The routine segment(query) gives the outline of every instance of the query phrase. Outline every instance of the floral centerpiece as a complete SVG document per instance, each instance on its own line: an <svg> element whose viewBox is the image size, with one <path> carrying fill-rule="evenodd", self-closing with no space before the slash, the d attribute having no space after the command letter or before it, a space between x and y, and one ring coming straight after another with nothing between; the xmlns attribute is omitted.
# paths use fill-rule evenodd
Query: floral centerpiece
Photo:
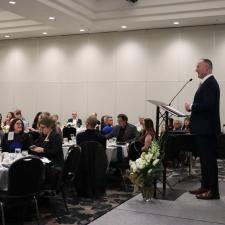
<svg viewBox="0 0 225 225"><path fill-rule="evenodd" d="M154 187L154 179L158 178L161 174L162 170L162 163L160 158L159 160L160 152L160 148L158 142L155 140L153 140L150 148L146 152L142 152L141 156L135 161L131 161L131 159L129 163L130 165L130 170L129 177L131 181L135 186L135 191L139 190L140 191L142 192L143 198L145 201L150 200L153 195Z"/></svg>
<svg viewBox="0 0 225 225"><path fill-rule="evenodd" d="M8 133L9 131L10 126L8 125L6 125L2 127L2 129L4 133Z"/></svg>

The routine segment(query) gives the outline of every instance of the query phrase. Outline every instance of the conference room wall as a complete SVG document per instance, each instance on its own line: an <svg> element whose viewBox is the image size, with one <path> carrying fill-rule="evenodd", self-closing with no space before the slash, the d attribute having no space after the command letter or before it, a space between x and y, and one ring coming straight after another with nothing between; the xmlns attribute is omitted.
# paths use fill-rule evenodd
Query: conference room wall
<svg viewBox="0 0 225 225"><path fill-rule="evenodd" d="M0 41L0 87L1 103L0 112L4 115L9 111L19 108L23 110L24 115L31 123L36 111L48 111L59 114L60 120L64 123L73 110L78 111L79 117L85 119L91 112L97 112L99 117L104 114L109 114L115 117L118 113L125 112L129 117L130 122L136 123L139 115L155 118L155 107L146 102L147 99L157 99L162 101L169 102L179 89L188 79L193 78L193 80L173 102L173 106L184 112L184 101L192 102L194 93L199 83L195 70L196 63L200 57L207 57L212 59L215 67L214 71L221 87L221 121L225 123L225 107L223 103L225 99L223 91L225 82L223 74L225 70L223 61L225 52L225 25L220 26L209 26L189 28L178 28L134 31L76 35Z"/></svg>

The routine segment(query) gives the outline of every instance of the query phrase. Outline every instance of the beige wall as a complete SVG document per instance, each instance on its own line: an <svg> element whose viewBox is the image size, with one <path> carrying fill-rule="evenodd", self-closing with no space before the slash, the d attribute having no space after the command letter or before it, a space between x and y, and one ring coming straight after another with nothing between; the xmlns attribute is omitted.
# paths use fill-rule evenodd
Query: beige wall
<svg viewBox="0 0 225 225"><path fill-rule="evenodd" d="M59 114L63 123L68 118L73 110L77 110L80 118L84 119L92 112L96 111L99 115L108 114L115 116L122 112L128 114L130 122L136 123L139 114L155 118L155 108L145 101L149 99L156 99L168 102L188 79L193 78L193 80L175 100L173 106L184 112L184 101L191 102L199 81L195 72L195 66L198 59L202 57L211 58L214 63L214 72L219 82L221 89L221 122L225 124L225 96L224 92L225 84L225 26L204 26L206 27L185 28L122 32L84 35L76 35L56 37L0 41L0 94L1 98L0 111L3 115L16 108L21 108L26 118L31 122L37 111L48 111Z"/></svg>

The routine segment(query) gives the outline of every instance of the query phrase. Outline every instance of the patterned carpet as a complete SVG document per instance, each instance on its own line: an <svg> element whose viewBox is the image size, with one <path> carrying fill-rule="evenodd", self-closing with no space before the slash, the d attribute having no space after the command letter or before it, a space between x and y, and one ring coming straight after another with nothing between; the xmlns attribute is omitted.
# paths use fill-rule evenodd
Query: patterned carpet
<svg viewBox="0 0 225 225"><path fill-rule="evenodd" d="M134 193L122 191L123 190L115 189L107 190L106 194L102 197L98 199L89 199L85 198L75 199L71 196L72 197L67 197L69 212L66 212L61 196L55 196L50 199L46 198L39 201L39 206L41 214L41 225L56 225L60 224L67 225L71 224L78 225L84 225L89 223L95 219L101 216L135 195ZM7 220L7 224L14 225L24 224L25 225L36 225L36 215L34 209L30 205L22 212L16 213L13 211L14 217L8 215ZM23 215L25 222L21 222L19 218L24 211L26 215Z"/></svg>
<svg viewBox="0 0 225 225"><path fill-rule="evenodd" d="M98 199L87 199L83 198L76 200L71 196L67 198L69 212L66 212L64 206L61 196L57 196L53 198L49 201L49 199L41 200L39 203L41 215L41 225L67 225L71 224L78 225L85 225L106 213L129 199L136 195L138 193L127 192L123 191L121 187L119 188L111 187L102 198ZM192 186L198 184L200 180L200 171L199 160L192 160L193 167L190 175L187 167L172 168L168 169L168 182L172 188L167 187L167 193L164 199L173 201L185 192L187 191L188 185ZM36 225L36 215L34 211L33 207L29 206L22 212L26 212L24 217L25 223L20 223L16 215L21 214L20 212L18 213L13 212L13 218L8 214L7 225L17 225L21 224L28 225ZM218 160L219 174L219 183L225 186L225 160ZM158 185L160 191L160 182ZM157 198L160 198L158 193ZM221 193L223 196L225 193Z"/></svg>

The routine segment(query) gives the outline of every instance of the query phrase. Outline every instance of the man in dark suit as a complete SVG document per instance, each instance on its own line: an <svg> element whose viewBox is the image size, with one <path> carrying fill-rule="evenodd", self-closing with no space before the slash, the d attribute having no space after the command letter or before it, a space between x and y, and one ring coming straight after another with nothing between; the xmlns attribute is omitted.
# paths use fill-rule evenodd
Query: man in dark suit
<svg viewBox="0 0 225 225"><path fill-rule="evenodd" d="M81 127L82 123L82 120L78 118L77 120L77 112L72 112L72 118L68 119L67 123L72 123L73 125L73 127Z"/></svg>
<svg viewBox="0 0 225 225"><path fill-rule="evenodd" d="M97 124L97 118L94 116L89 116L86 121L86 126L87 130L83 132L77 134L77 143L79 146L82 142L89 141L95 141L101 143L104 147L106 150L106 140L105 136L104 136L97 130L95 128Z"/></svg>
<svg viewBox="0 0 225 225"><path fill-rule="evenodd" d="M136 126L132 125L133 124L128 123L128 117L124 114L120 114L117 116L118 124L119 125L114 126L112 132L109 134L105 136L109 139L113 137L116 137L118 142L129 142L131 141L138 136L138 132Z"/></svg>
<svg viewBox="0 0 225 225"><path fill-rule="evenodd" d="M217 153L216 155L217 141L217 136L220 132L220 117L219 113L220 97L220 89L218 84L216 80L212 74L213 67L212 62L208 59L203 59L198 62L196 69L197 75L198 73L198 78L202 79L201 83L198 89L195 94L193 104L185 103L185 108L187 111L191 111L190 125L190 129L191 133L196 135L196 146L200 157L202 180L201 187L198 189L189 191L191 194L195 194L198 199L219 199L220 197L219 193L218 180Z"/></svg>

